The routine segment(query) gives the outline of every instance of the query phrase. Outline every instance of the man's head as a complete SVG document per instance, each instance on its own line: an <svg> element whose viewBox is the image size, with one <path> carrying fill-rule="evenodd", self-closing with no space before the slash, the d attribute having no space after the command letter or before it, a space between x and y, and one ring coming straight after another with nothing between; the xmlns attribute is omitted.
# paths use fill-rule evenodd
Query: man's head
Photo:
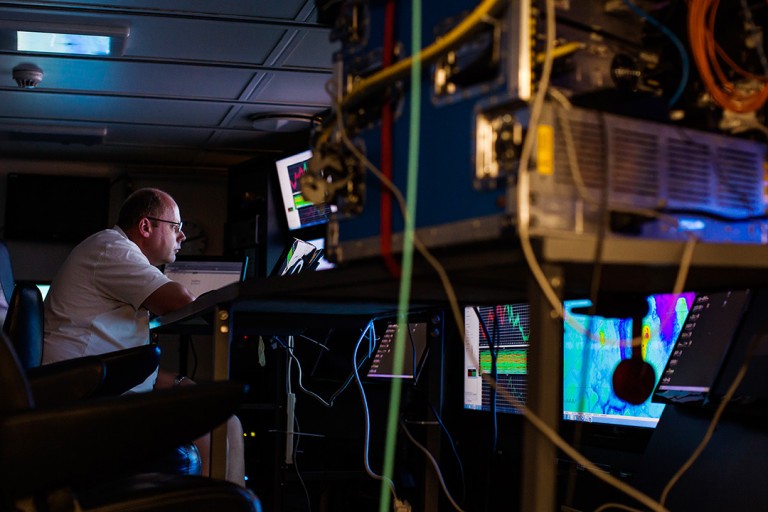
<svg viewBox="0 0 768 512"><path fill-rule="evenodd" d="M181 220L178 206L170 195L158 189L150 188L143 188L132 193L125 201L121 207L118 217L117 224L140 249L153 265L157 265L173 262L177 253L186 237L181 229Z"/></svg>

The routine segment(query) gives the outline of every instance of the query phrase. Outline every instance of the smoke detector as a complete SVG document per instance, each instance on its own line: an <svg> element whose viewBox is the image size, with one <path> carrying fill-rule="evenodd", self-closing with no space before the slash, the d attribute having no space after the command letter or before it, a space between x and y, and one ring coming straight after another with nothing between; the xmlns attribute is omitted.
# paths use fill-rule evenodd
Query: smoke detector
<svg viewBox="0 0 768 512"><path fill-rule="evenodd" d="M22 63L13 68L12 75L18 86L22 88L35 88L42 80L44 75L43 70L34 64L30 63Z"/></svg>

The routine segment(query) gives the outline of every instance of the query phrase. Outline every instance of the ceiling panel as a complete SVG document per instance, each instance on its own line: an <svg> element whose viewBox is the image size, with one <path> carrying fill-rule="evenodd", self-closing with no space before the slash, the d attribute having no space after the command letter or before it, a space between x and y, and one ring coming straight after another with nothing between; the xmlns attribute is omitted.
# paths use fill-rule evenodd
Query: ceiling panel
<svg viewBox="0 0 768 512"><path fill-rule="evenodd" d="M90 161L133 162L179 166L209 166L213 171L262 154L273 154L283 144L292 144L298 135L281 131L279 124L252 126L252 116L263 114L316 114L327 110L330 101L324 87L332 74L332 57L336 47L328 39L330 28L316 24L314 0L240 0L214 1L86 0L66 2L38 0L34 3L0 2L0 104L0 149L6 157L53 158ZM78 57L15 51L6 45L17 26L36 22L47 22L130 27L130 34L123 54L106 57ZM91 145L12 141L9 135L39 130L41 126L75 130L107 128L102 144ZM18 89L11 76L13 68L21 63L34 63L44 71L43 81L34 89Z"/></svg>
<svg viewBox="0 0 768 512"><path fill-rule="evenodd" d="M32 62L43 70L44 76L36 92L55 93L59 91L88 91L102 95L119 94L133 95L140 94L153 96L219 99L237 99L245 86L252 80L255 72L250 69L157 63L150 63L123 61L110 61L95 59L79 59L44 56L27 57L15 56L4 60L0 72L4 78L2 82L7 88L14 88L11 76L13 67L24 62Z"/></svg>
<svg viewBox="0 0 768 512"><path fill-rule="evenodd" d="M174 60L208 61L222 63L239 63L247 65L262 64L285 33L285 28L255 23L245 23L225 21L176 19L169 17L150 18L138 17L131 21L130 32L125 52L125 57L150 57Z"/></svg>
<svg viewBox="0 0 768 512"><path fill-rule="evenodd" d="M22 94L3 91L0 95L0 101L4 106L2 113L3 118L13 117L43 120L82 121L123 124L128 123L173 126L216 126L226 113L229 106L216 103L179 100L159 100L135 98L106 97L83 95L68 95L63 100L61 95L18 91Z"/></svg>
<svg viewBox="0 0 768 512"><path fill-rule="evenodd" d="M329 96L325 89L327 83L332 76L325 74L305 74L299 77L280 73L270 73L263 86L256 95L249 97L253 100L289 104L301 97L303 105L326 106L330 104Z"/></svg>
<svg viewBox="0 0 768 512"><path fill-rule="evenodd" d="M110 2L102 0L81 0L77 2L68 2L64 4L75 9L81 9L85 8L106 10L125 9L148 11L162 13L177 13L206 14L214 16L245 16L284 19L293 19L304 7L307 2L303 0L251 0L247 1L233 0L185 0L182 5L178 0L123 0L119 2ZM37 5L61 6L62 2L55 2L37 1Z"/></svg>

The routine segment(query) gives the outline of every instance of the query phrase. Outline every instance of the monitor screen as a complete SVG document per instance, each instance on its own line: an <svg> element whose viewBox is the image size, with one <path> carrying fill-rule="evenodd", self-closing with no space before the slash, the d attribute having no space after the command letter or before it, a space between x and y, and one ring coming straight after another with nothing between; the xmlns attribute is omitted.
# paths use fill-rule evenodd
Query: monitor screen
<svg viewBox="0 0 768 512"><path fill-rule="evenodd" d="M277 261L271 273L271 276L284 276L293 275L309 271L315 271L320 265L324 250L311 243L294 237L289 244L287 244L283 252Z"/></svg>
<svg viewBox="0 0 768 512"><path fill-rule="evenodd" d="M312 154L311 150L305 151L277 161L276 166L278 179L282 201L283 212L285 216L289 230L296 230L327 222L331 213L337 210L335 205L315 204L305 199L301 193L300 184L300 178L308 171L308 167Z"/></svg>
<svg viewBox="0 0 768 512"><path fill-rule="evenodd" d="M51 285L50 282L37 282L39 283L35 283L39 290L43 299L44 301L49 291Z"/></svg>
<svg viewBox="0 0 768 512"><path fill-rule="evenodd" d="M612 381L614 370L621 361L632 356L632 320L574 314L573 309L587 307L592 303L588 300L572 300L564 302L565 312L563 350L563 418L569 420L636 427L655 427L665 406L647 399L643 404L633 405L619 398L613 390ZM684 293L679 295L661 294L648 297L648 312L642 321L642 352L644 360L653 366L657 383L662 373L694 299L695 293Z"/></svg>
<svg viewBox="0 0 768 512"><path fill-rule="evenodd" d="M316 239L311 239L306 241L318 249L323 249L323 254L318 261L317 267L314 270L319 271L335 268L335 264L329 261L325 258L324 254L325 238L318 238Z"/></svg>
<svg viewBox="0 0 768 512"><path fill-rule="evenodd" d="M492 306L469 306L464 308L465 334L465 344L472 355L465 353L464 377L464 408L469 409L490 411L493 405L496 412L519 413L508 398L510 396L522 403L526 404L527 388L527 361L530 333L530 312L528 304L507 304ZM494 394L492 387L482 375L492 376L494 372L494 358L497 390Z"/></svg>
<svg viewBox="0 0 768 512"><path fill-rule="evenodd" d="M110 180L105 177L12 173L7 176L7 187L5 201L5 238L9 240L19 240L64 243L78 243L92 234L108 227L108 219L110 199Z"/></svg>
<svg viewBox="0 0 768 512"><path fill-rule="evenodd" d="M424 356L427 343L427 324L423 322L416 323L412 322L408 323L408 329L402 338L405 343L403 350L403 357L401 369L396 372L395 365L395 351L399 326L398 322L389 322L378 344L368 371L367 376L371 378L389 378L414 379L418 374L420 363Z"/></svg>
<svg viewBox="0 0 768 512"><path fill-rule="evenodd" d="M704 404L709 398L709 393L716 380L747 309L750 293L749 289L701 294L697 295L670 357L664 369L654 395L654 400L665 403L693 403Z"/></svg>
<svg viewBox="0 0 768 512"><path fill-rule="evenodd" d="M164 266L163 272L170 279L183 285L191 292L198 297L206 293L243 280L246 263L243 259L228 260L221 258L213 258L191 259L178 258L177 260Z"/></svg>

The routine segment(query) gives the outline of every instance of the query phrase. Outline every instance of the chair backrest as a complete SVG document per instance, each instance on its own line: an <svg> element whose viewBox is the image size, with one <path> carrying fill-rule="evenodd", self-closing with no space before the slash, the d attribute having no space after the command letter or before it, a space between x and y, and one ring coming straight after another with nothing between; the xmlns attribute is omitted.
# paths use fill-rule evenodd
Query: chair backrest
<svg viewBox="0 0 768 512"><path fill-rule="evenodd" d="M34 407L34 403L31 391L25 373L8 337L4 333L0 332L0 414L7 413L12 411L27 410Z"/></svg>
<svg viewBox="0 0 768 512"><path fill-rule="evenodd" d="M4 241L0 240L0 287L2 290L2 295L0 298L0 324L2 324L5 317L5 309L10 303L15 283L9 251Z"/></svg>
<svg viewBox="0 0 768 512"><path fill-rule="evenodd" d="M23 368L31 368L39 366L42 362L42 358L44 334L44 321L43 298L37 286L32 283L20 281L14 288L3 329L10 339Z"/></svg>

